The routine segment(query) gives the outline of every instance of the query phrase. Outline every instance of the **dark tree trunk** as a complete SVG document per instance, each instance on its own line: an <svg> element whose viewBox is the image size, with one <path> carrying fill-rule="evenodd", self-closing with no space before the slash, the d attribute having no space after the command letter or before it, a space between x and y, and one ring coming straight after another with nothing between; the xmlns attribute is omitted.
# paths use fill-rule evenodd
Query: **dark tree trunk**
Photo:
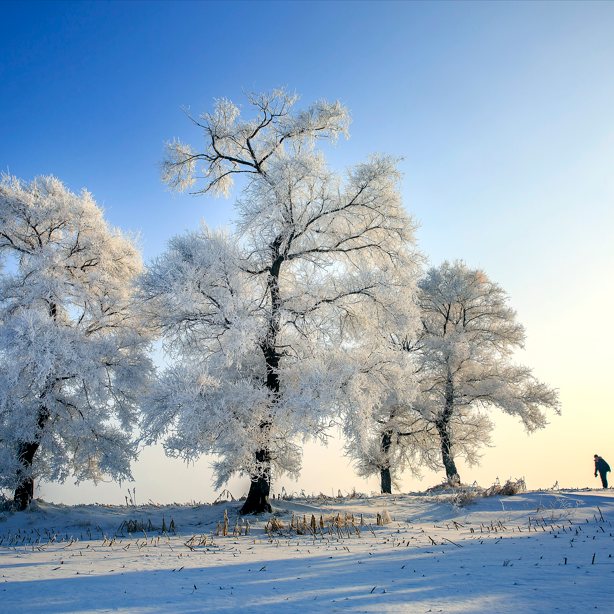
<svg viewBox="0 0 614 614"><path fill-rule="evenodd" d="M387 467L380 470L381 484L381 494L391 494L391 490L392 486L390 469L391 468Z"/></svg>
<svg viewBox="0 0 614 614"><path fill-rule="evenodd" d="M40 445L38 442L29 442L27 443L20 443L18 447L18 459L22 466L18 474L19 482L14 492L14 503L17 510L24 511L33 499L34 491L34 481L31 475L31 470L34 457Z"/></svg>
<svg viewBox="0 0 614 614"><path fill-rule="evenodd" d="M49 412L44 403L46 395L52 391L58 380L50 379L47 383L40 397L41 401L41 405L38 411L38 417L37 422L38 430L33 441L18 443L18 460L22 466L17 472L18 483L14 492L14 504L19 511L24 511L33 499L34 493L34 480L31 474L31 471L35 455L40 446L40 440L43 431L49 418ZM49 304L49 315L55 321L57 318L57 305L53 302Z"/></svg>
<svg viewBox="0 0 614 614"><path fill-rule="evenodd" d="M269 500L271 481L271 453L267 446L255 452L257 470L257 474L251 477L250 489L246 500L241 510L241 514L249 514L272 513L272 508ZM278 373L279 355L271 348L263 347L267 369L267 388L273 392L275 398L279 391L279 380ZM260 423L260 429L265 434L264 441L269 441L267 436L270 432L272 416L268 416L270 420Z"/></svg>
<svg viewBox="0 0 614 614"><path fill-rule="evenodd" d="M444 411L436 425L441 441L442 458L448 482L452 485L460 484L460 477L457 470L452 453L452 444L450 432L450 422L454 409L454 383L450 372L448 370L448 376L446 384L446 394Z"/></svg>
<svg viewBox="0 0 614 614"><path fill-rule="evenodd" d="M18 510L23 511L33 499L34 491L34 481L31 473L34 457L40 446L40 440L44 429L49 418L49 412L45 406L40 406L39 410L37 423L38 431L35 436L34 441L24 442L19 442L18 447L17 454L21 467L18 471L17 476L18 482L14 494L14 503ZM47 391L51 390L53 385L51 384L47 387Z"/></svg>
<svg viewBox="0 0 614 614"><path fill-rule="evenodd" d="M277 349L277 336L280 330L281 310L282 303L278 281L280 269L284 259L279 250L282 240L279 236L272 244L273 262L268 281L268 289L271 299L271 313L267 335L260 347L263 353L266 367L266 386L271 393L272 403L276 402L280 392L279 369L279 364L281 356ZM265 443L265 447L256 452L256 464L259 472L251 478L250 489L246 500L241 510L241 514L249 514L272 513L272 508L269 500L271 481L271 452ZM268 435L272 426L272 415L260 424L260 429L265 434L264 441L268 441Z"/></svg>
<svg viewBox="0 0 614 614"><path fill-rule="evenodd" d="M242 514L272 513L272 508L269 501L270 485L266 478L262 477L252 480L247 498L240 512Z"/></svg>
<svg viewBox="0 0 614 614"><path fill-rule="evenodd" d="M380 467L381 487L381 494L391 494L392 485L390 467L390 459L387 457L390 449L392 437L392 432L386 431L382 433L380 447L381 451L385 456L385 466Z"/></svg>
<svg viewBox="0 0 614 614"><path fill-rule="evenodd" d="M260 450L256 452L256 458L257 464L262 468L262 472L259 476L252 477L250 488L247 498L240 512L242 514L272 513L272 508L269 501L271 477L270 466L270 454L269 450Z"/></svg>
<svg viewBox="0 0 614 614"><path fill-rule="evenodd" d="M451 452L451 444L449 432L448 432L447 424L443 425L441 429L438 424L438 430L441 440L442 459L446 473L446 478L450 484L460 484L460 477L457 470L454 459Z"/></svg>

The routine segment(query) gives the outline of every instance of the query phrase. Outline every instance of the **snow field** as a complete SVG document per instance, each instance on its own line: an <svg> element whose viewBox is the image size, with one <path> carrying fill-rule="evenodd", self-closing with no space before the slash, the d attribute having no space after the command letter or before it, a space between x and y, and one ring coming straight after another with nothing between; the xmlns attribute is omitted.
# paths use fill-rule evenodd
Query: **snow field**
<svg viewBox="0 0 614 614"><path fill-rule="evenodd" d="M286 528L267 534L270 517L251 519L250 535L232 536L240 504L130 507L90 506L68 507L38 502L29 513L0 514L1 611L31 613L121 612L142 613L241 612L464 612L614 612L611 586L614 579L614 497L607 491L532 492L514 496L476 499L476 504L460 509L446 503L446 496L405 495L321 500L273 501L276 516ZM287 534L294 513L296 520L326 519L324 529L305 535ZM177 533L141 532L131 534L117 530L126 521L160 528L164 519L166 528L173 520ZM353 514L356 528L333 525L332 518ZM229 537L215 535L218 522L222 523L225 509L229 518ZM388 512L392 522L376 527L376 515Z"/></svg>

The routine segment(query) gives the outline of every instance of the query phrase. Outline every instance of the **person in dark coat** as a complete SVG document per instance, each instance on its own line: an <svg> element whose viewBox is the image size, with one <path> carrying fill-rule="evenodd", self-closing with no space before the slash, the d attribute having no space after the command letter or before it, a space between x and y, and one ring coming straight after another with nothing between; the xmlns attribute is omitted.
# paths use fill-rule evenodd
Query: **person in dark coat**
<svg viewBox="0 0 614 614"><path fill-rule="evenodd" d="M611 471L610 467L606 461L601 457L595 453L594 457L595 467L595 477L597 477L598 472L601 479L603 488L608 488L607 477L607 472Z"/></svg>

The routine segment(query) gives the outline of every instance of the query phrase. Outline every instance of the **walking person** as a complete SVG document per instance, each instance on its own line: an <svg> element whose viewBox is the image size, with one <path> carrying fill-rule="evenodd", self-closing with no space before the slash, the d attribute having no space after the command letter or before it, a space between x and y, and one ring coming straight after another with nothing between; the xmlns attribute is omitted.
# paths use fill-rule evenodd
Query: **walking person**
<svg viewBox="0 0 614 614"><path fill-rule="evenodd" d="M611 471L610 467L606 461L600 456L596 454L594 455L595 469L595 477L597 477L598 472L601 479L603 488L608 488L607 477L607 472Z"/></svg>

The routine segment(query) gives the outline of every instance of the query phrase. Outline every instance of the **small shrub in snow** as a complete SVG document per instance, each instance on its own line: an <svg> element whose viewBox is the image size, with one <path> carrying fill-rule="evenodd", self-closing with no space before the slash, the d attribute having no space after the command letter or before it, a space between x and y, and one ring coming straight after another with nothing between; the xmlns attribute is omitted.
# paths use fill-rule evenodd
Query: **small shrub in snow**
<svg viewBox="0 0 614 614"><path fill-rule="evenodd" d="M519 493L526 492L526 484L524 478L521 478L517 480L512 480L510 477L503 486L501 486L498 479L496 481L491 487L482 492L481 496L488 497L502 495L511 496Z"/></svg>
<svg viewBox="0 0 614 614"><path fill-rule="evenodd" d="M0 493L0 511L5 512L12 512L14 508L13 507L13 500L6 497L4 494Z"/></svg>
<svg viewBox="0 0 614 614"><path fill-rule="evenodd" d="M481 496L473 490L460 490L459 492L455 493L452 497L450 501L455 507L462 508L467 506L475 504L476 497Z"/></svg>
<svg viewBox="0 0 614 614"><path fill-rule="evenodd" d="M237 501L229 490L225 489L220 494L213 503L213 505L219 504L222 503L227 503L231 501Z"/></svg>
<svg viewBox="0 0 614 614"><path fill-rule="evenodd" d="M123 521L119 527L116 533L123 533L124 530L128 533L145 532L153 532L155 529L150 519L145 520L143 519L140 520L136 519L129 519Z"/></svg>
<svg viewBox="0 0 614 614"><path fill-rule="evenodd" d="M269 521L265 526L265 531L267 534L279 532L280 534L285 528L285 526L281 520L274 516L272 516Z"/></svg>

